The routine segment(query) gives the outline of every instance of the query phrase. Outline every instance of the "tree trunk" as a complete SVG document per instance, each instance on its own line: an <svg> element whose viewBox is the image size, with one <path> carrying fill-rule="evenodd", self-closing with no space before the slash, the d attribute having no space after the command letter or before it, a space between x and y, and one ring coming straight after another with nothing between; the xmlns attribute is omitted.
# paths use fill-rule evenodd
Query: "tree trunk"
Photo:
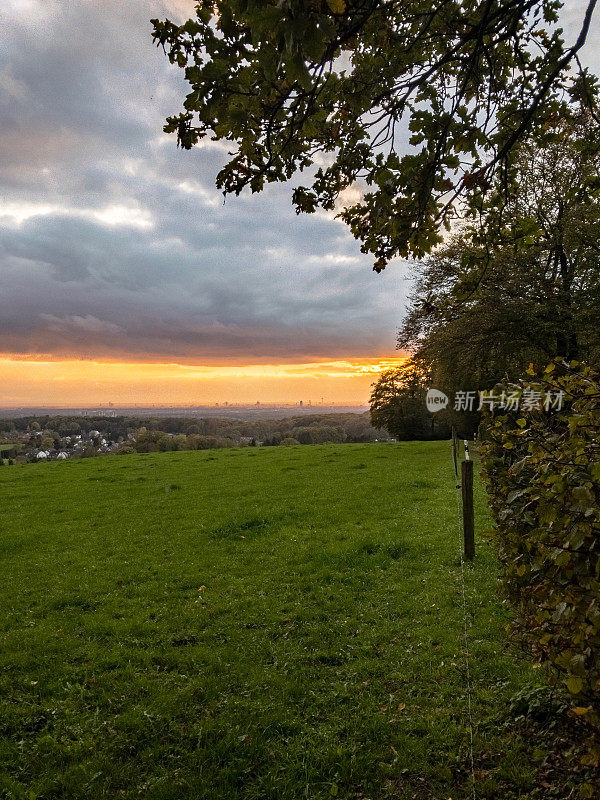
<svg viewBox="0 0 600 800"><path fill-rule="evenodd" d="M575 328L572 309L571 290L573 279L573 272L561 241L557 246L557 253L560 265L560 277L559 300L560 307L559 322L560 327L556 335L557 355L568 361L579 359L579 346L577 333Z"/></svg>

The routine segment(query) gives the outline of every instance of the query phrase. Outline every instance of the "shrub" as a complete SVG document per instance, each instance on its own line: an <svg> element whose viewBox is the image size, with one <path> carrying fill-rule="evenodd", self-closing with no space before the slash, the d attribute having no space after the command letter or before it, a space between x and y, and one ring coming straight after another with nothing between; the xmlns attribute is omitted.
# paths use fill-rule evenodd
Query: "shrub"
<svg viewBox="0 0 600 800"><path fill-rule="evenodd" d="M187 449L196 450L216 449L228 446L227 441L215 436L207 435L191 435L187 437Z"/></svg>
<svg viewBox="0 0 600 800"><path fill-rule="evenodd" d="M310 444L335 443L341 443L345 441L346 436L343 430L340 426L326 425L314 425L292 428L287 438L293 438L303 445Z"/></svg>
<svg viewBox="0 0 600 800"><path fill-rule="evenodd" d="M517 391L523 400L538 397L533 393L564 392L563 410L520 407L519 412L491 413L485 424L485 440L481 446L485 480L496 527L494 536L500 558L502 587L516 608L515 628L528 641L538 662L551 668L550 677L564 684L571 698L571 714L583 717L596 734L584 761L597 765L600 761L600 499L600 374L573 361L569 366L558 361L549 365L541 377L526 381L503 387L504 391Z"/></svg>
<svg viewBox="0 0 600 800"><path fill-rule="evenodd" d="M90 458L96 456L98 452L96 447L91 444L85 446L83 450L79 454L79 458Z"/></svg>

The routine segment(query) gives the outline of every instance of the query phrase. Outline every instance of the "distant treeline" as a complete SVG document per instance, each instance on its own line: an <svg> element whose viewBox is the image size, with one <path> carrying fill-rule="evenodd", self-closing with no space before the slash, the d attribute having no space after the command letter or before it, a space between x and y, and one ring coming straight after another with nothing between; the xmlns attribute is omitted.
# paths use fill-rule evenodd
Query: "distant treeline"
<svg viewBox="0 0 600 800"><path fill-rule="evenodd" d="M65 446L69 437L81 436L86 440L97 433L108 442L121 443L120 452L151 452L165 450L202 449L253 445L276 446L282 444L306 444L356 442L367 442L388 437L371 425L369 414L337 414L333 413L268 420L245 421L226 418L217 418L102 416L30 416L12 419L0 419L0 435L4 441L27 437L34 441L54 442L55 446Z"/></svg>

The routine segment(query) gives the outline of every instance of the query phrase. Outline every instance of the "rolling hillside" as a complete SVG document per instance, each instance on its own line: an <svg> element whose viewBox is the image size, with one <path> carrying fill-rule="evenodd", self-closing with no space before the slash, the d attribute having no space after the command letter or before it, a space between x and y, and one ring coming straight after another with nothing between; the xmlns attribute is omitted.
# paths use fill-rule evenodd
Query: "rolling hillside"
<svg viewBox="0 0 600 800"><path fill-rule="evenodd" d="M111 457L6 468L0 472L2 589L0 667L1 795L10 798L201 798L243 800L468 798L471 791L462 601L454 482L448 442L264 448ZM480 798L538 797L527 739L515 734L511 697L536 682L536 673L508 653L504 636L505 610L495 592L495 561L490 548L478 541L478 557L466 576L477 792ZM478 527L486 527L483 498L478 497Z"/></svg>

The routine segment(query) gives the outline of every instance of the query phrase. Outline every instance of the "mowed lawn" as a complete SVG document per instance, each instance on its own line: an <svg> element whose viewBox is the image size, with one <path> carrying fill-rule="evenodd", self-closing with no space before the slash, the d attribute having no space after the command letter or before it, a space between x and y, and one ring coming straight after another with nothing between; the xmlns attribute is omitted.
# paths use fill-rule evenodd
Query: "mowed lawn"
<svg viewBox="0 0 600 800"><path fill-rule="evenodd" d="M0 475L1 632L0 655L1 796L8 798L183 798L290 800L329 798L461 800L472 796L455 487L448 442L257 448L112 457L2 468ZM540 676L509 653L505 637L506 611L496 593L495 560L491 548L479 541L476 563L465 570L478 798L536 798L531 754L510 723L510 699ZM478 486L477 529L488 528L483 495Z"/></svg>

